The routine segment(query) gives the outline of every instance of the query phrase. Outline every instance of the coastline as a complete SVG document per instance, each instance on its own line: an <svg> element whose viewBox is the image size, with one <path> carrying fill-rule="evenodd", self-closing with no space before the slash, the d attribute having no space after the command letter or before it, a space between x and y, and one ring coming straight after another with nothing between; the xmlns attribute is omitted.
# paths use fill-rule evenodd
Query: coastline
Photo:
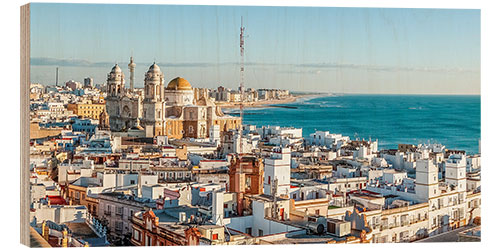
<svg viewBox="0 0 500 250"><path fill-rule="evenodd" d="M324 96L324 94L306 94L302 95L294 95L285 99L271 100L260 101L256 102L244 103L243 106L245 108L257 108L268 107L270 108L277 107L272 105L280 104L284 104L296 102L298 100L304 98L313 98L317 97ZM239 108L240 104L238 103L216 103L216 105L224 109L232 109Z"/></svg>

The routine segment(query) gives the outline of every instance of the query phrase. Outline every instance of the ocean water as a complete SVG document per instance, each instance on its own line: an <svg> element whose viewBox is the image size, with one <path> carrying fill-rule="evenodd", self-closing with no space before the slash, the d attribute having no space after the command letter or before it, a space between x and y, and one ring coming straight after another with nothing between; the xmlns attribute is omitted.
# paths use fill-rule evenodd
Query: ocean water
<svg viewBox="0 0 500 250"><path fill-rule="evenodd" d="M447 96L425 95L332 95L312 98L300 98L296 102L275 106L282 106L295 107L296 109L274 107L270 108L251 108L244 111L244 124L253 124L259 126L271 125L288 126L303 128L303 136L305 137L317 130L326 131L350 136L352 138L379 140L379 149L396 148L398 143L409 143L413 144L426 143L440 143L451 149L465 150L469 154L479 153L480 130L481 124L480 113L480 96Z"/></svg>

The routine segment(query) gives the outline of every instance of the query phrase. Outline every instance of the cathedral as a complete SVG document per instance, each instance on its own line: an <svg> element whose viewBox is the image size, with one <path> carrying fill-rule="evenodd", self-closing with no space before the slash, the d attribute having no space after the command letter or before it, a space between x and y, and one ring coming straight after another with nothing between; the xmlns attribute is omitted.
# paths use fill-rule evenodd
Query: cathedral
<svg viewBox="0 0 500 250"><path fill-rule="evenodd" d="M136 91L133 87L133 74L135 66L132 57L129 65L130 75L130 88L125 89L125 76L118 64L112 68L107 78L106 93L106 110L101 116L109 119L109 128L113 131L125 131L138 125L146 130L146 136L155 136L162 135L177 139L184 138L208 138L210 129L219 128L219 132L226 132L232 129L238 129L241 125L241 118L225 115L220 108L206 95L195 95L194 90L190 83L182 77L173 78L165 87L164 75L157 64L153 63L145 74L143 92Z"/></svg>

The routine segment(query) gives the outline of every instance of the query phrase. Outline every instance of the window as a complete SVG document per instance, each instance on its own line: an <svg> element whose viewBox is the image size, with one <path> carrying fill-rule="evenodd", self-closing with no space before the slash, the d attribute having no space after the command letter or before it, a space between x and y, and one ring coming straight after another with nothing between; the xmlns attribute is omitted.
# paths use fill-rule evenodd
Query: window
<svg viewBox="0 0 500 250"><path fill-rule="evenodd" d="M259 236L263 236L263 230L259 229L259 230L258 233L259 231Z"/></svg>
<svg viewBox="0 0 500 250"><path fill-rule="evenodd" d="M130 185L134 185L135 184L135 180L130 180Z"/></svg>
<svg viewBox="0 0 500 250"><path fill-rule="evenodd" d="M250 227L245 229L246 234L251 235L252 235L252 228Z"/></svg>
<svg viewBox="0 0 500 250"><path fill-rule="evenodd" d="M218 238L218 234L216 233L214 234L212 234L212 240L217 240Z"/></svg>

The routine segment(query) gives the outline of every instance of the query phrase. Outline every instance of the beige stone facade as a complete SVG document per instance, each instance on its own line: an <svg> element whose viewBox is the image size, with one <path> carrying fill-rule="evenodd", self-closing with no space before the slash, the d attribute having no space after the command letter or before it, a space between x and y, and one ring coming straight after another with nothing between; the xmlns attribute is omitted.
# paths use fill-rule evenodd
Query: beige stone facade
<svg viewBox="0 0 500 250"><path fill-rule="evenodd" d="M219 125L221 132L239 128L241 124L241 118L225 115L222 111L207 95L194 94L194 90L188 81L180 77L174 78L165 88L164 75L159 67L155 62L145 74L144 83L144 96L135 96L133 91L125 89L124 74L116 64L108 75L107 88L106 109L109 116L109 126L112 131L124 131L134 126L137 120L140 119L140 124L146 131L146 136L152 136L165 135L171 138L179 139L184 138L209 138L209 128L215 125Z"/></svg>

